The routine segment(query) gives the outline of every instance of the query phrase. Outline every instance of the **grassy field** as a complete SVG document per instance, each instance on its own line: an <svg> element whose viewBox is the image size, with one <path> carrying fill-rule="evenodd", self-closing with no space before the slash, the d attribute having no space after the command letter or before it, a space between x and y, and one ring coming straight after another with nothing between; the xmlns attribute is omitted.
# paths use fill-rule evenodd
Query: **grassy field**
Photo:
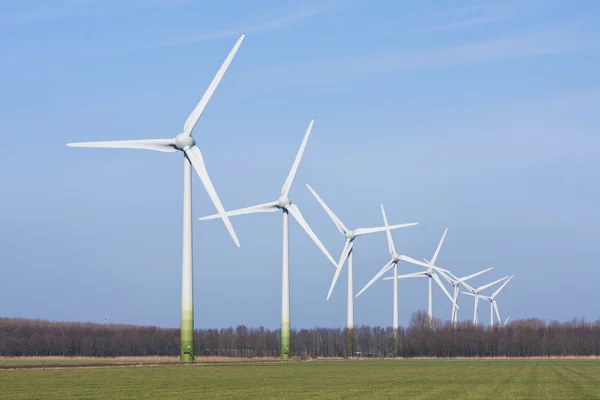
<svg viewBox="0 0 600 400"><path fill-rule="evenodd" d="M121 399L185 399L189 398L240 399L310 399L383 399L392 398L445 400L450 399L600 399L600 360L551 360L543 361L521 360L443 360L435 361L413 360L383 360L379 361L319 361L270 364L184 365L163 365L142 367L102 368L38 369L0 370L0 399L67 399L71 398L84 399L100 398Z"/></svg>
<svg viewBox="0 0 600 400"><path fill-rule="evenodd" d="M66 367L77 366L112 365L153 364L180 364L178 355L173 357L165 356L125 357L60 357L56 356L44 357L12 357L0 358L0 369L7 367L17 367L24 366L49 368L62 366ZM256 358L250 359L246 358L226 357L196 357L197 363L221 363L244 362L278 361L280 358Z"/></svg>

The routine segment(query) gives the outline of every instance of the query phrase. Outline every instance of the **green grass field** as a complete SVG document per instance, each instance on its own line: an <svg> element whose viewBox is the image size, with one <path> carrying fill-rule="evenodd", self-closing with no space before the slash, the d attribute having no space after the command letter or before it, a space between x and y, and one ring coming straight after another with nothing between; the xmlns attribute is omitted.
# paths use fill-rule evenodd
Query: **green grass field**
<svg viewBox="0 0 600 400"><path fill-rule="evenodd" d="M600 399L600 361L596 360L479 360L465 361L384 360L378 361L323 361L241 365L175 365L136 367L114 367L70 369L0 370L0 399L86 399L99 398L122 399L186 399L190 398L239 399L352 399L383 399L394 398L417 399L522 399L526 400L549 399Z"/></svg>

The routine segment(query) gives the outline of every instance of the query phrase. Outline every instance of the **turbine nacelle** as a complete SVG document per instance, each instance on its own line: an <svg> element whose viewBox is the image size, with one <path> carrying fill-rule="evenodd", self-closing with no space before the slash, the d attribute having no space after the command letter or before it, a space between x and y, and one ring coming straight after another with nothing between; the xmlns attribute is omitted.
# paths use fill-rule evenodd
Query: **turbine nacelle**
<svg viewBox="0 0 600 400"><path fill-rule="evenodd" d="M346 238L347 239L351 241L356 238L356 234L354 230L347 230L344 235Z"/></svg>
<svg viewBox="0 0 600 400"><path fill-rule="evenodd" d="M179 150L184 151L194 146L195 146L195 140L192 136L185 133L181 133L176 136L174 143L174 147Z"/></svg>
<svg viewBox="0 0 600 400"><path fill-rule="evenodd" d="M286 196L281 196L277 201L277 207L283 209L285 209L292 204L290 199Z"/></svg>

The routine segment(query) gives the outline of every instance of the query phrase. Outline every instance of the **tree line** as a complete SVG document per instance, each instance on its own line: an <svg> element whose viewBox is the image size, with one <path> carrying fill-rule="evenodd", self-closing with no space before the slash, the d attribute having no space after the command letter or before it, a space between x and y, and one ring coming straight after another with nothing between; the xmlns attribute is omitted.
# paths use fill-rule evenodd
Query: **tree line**
<svg viewBox="0 0 600 400"><path fill-rule="evenodd" d="M549 322L534 318L514 321L504 327L490 327L476 326L471 323L460 323L456 326L439 320L430 321L425 311L417 311L412 316L409 326L395 331L391 328L360 326L351 331L337 328L320 328L291 330L292 357L343 357L348 355L348 348L351 343L354 355L364 357L517 357L540 356L600 356L600 320L591 323L579 318L568 322L553 321ZM91 356L106 357L129 356L179 356L179 329L163 328L152 326L63 322L24 319L0 318L0 356ZM200 329L195 331L195 355L200 356L248 357L279 357L279 330L270 330L263 327L251 328L241 325L235 328L213 329Z"/></svg>

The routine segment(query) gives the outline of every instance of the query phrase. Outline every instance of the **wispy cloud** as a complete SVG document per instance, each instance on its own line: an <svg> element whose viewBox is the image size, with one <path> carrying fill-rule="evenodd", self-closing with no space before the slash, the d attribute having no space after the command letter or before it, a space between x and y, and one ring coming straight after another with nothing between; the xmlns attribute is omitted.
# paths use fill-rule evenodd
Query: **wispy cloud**
<svg viewBox="0 0 600 400"><path fill-rule="evenodd" d="M256 23L240 25L234 28L230 28L194 35L132 45L127 47L117 48L88 50L79 54L83 56L96 56L134 52L135 51L174 47L206 41L237 37L242 33L250 34L264 32L282 28L302 20L319 15L348 3L348 0L334 0L323 3L315 8L299 11L272 19Z"/></svg>
<svg viewBox="0 0 600 400"><path fill-rule="evenodd" d="M330 79L353 78L359 76L371 76L375 74L437 68L454 68L491 62L511 60L559 54L593 48L599 44L596 39L575 34L574 29L578 24L575 23L541 32L508 36L503 38L460 44L448 47L422 51L406 52L394 50L388 52L350 57L343 57L304 62L293 65L279 65L263 72L269 75L269 81L283 83L290 81L296 82L300 79L312 80L321 78Z"/></svg>
<svg viewBox="0 0 600 400"><path fill-rule="evenodd" d="M507 0L502 2L492 1L480 2L468 6L450 9L434 13L428 16L429 22L426 22L422 30L435 32L440 31L447 31L467 29L504 21L517 19L539 11L543 7L548 5L548 0L535 0L521 1Z"/></svg>
<svg viewBox="0 0 600 400"><path fill-rule="evenodd" d="M194 0L131 0L125 1L103 0L53 0L52 2L41 0L4 0L4 4L0 4L0 27L6 27L15 26L60 20L88 15L96 15L100 13L120 13L152 8L178 6L188 4Z"/></svg>

